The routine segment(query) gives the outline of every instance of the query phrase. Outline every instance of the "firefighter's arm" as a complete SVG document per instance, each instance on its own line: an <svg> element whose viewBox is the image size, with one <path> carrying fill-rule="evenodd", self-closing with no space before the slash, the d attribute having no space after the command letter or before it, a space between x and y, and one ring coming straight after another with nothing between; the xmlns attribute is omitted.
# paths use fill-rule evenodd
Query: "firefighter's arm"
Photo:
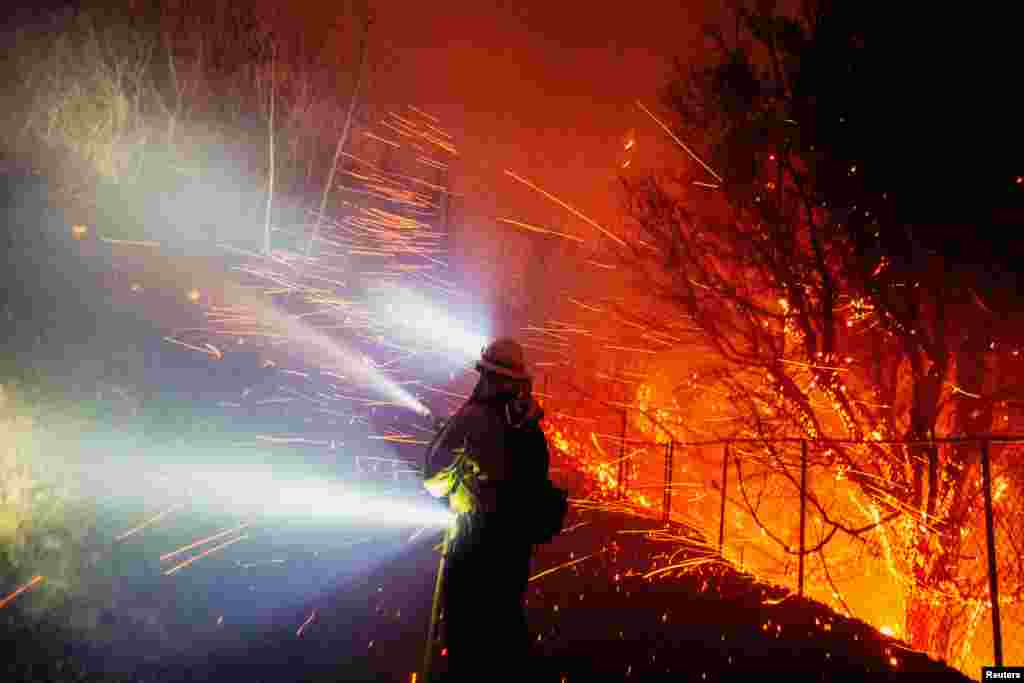
<svg viewBox="0 0 1024 683"><path fill-rule="evenodd" d="M443 498L451 493L453 486L451 474L448 470L443 470L424 480L424 487L434 498Z"/></svg>
<svg viewBox="0 0 1024 683"><path fill-rule="evenodd" d="M425 478L429 478L441 470L451 465L454 460L454 450L458 445L458 433L464 431L456 417L446 423L427 447L425 456L424 471Z"/></svg>
<svg viewBox="0 0 1024 683"><path fill-rule="evenodd" d="M447 424L434 442L428 447L424 475L424 486L431 495L440 498L450 494L454 484L453 477L453 467L456 457L456 452L465 440L464 427L459 420L452 420Z"/></svg>

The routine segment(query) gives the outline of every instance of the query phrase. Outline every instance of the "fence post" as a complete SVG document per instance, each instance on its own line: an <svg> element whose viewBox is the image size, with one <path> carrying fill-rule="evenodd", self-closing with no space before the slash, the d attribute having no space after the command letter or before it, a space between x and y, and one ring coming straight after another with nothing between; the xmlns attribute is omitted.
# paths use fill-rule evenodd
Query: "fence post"
<svg viewBox="0 0 1024 683"><path fill-rule="evenodd" d="M723 447L723 459L721 489L720 512L719 545L719 554L722 555L724 546L725 510L727 487L727 482L729 453L728 442Z"/></svg>
<svg viewBox="0 0 1024 683"><path fill-rule="evenodd" d="M625 444L627 425L627 411L623 408L622 415L622 421L620 447L620 457L618 469L618 498L621 500L625 495L625 485L624 481L625 463Z"/></svg>
<svg viewBox="0 0 1024 683"><path fill-rule="evenodd" d="M672 501L672 484L674 445L674 441L668 441L666 447L664 482L663 515L663 522L667 525L670 520Z"/></svg>
<svg viewBox="0 0 1024 683"><path fill-rule="evenodd" d="M983 482L986 523L987 554L989 581L989 592L992 608L993 643L995 666L1003 666L1003 659L998 592L998 579L997 572L993 510L992 504L989 441L985 440L982 444L982 455L981 459Z"/></svg>
<svg viewBox="0 0 1024 683"><path fill-rule="evenodd" d="M801 439L801 448L800 511L799 534L798 582L798 594L803 597L804 583L804 563L805 541L806 499L807 448L807 444L806 439Z"/></svg>

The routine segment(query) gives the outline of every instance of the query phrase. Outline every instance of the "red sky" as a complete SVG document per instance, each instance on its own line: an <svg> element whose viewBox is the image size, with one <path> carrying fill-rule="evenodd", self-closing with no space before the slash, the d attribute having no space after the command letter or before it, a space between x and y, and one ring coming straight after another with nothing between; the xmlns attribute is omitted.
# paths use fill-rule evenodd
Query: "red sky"
<svg viewBox="0 0 1024 683"><path fill-rule="evenodd" d="M616 191L625 137L635 129L634 169L689 161L634 104L638 98L656 110L658 91L669 74L673 57L692 62L704 47L702 26L725 15L726 9L697 0L647 0L638 4L547 0L451 0L426 4L404 0L368 0L375 11L368 58L373 70L365 94L372 103L399 110L410 104L438 117L460 150L460 161L452 166L453 189L464 196L455 205L454 220L461 285L485 303L494 303L494 291L509 293L512 305L529 308L530 318L555 314L547 307L535 311L538 294L530 284L539 278L525 269L549 252L557 268L545 274L539 297L549 303L567 286L599 295L610 291L609 271L580 265L560 256L572 243L525 233L494 221L496 217L510 218L569 232L598 244L598 231L502 173L508 168L564 199L614 232L620 221ZM307 30L334 25L348 26L336 44L356 62L358 21L338 13L349 3L328 3L323 0L300 0L277 10L295 16Z"/></svg>
<svg viewBox="0 0 1024 683"><path fill-rule="evenodd" d="M494 188L488 177L508 167L536 180L539 184L596 212L608 208L599 191L614 179L624 134L638 123L642 133L655 133L632 104L637 97L652 102L672 57L695 52L704 15L699 2L646 0L642 10L625 3L527 1L516 2L454 0L436 3L411 3L406 0L378 0L372 47L377 63L387 62L378 75L375 90L397 104L415 104L436 115L457 138L465 160L462 191L479 190L493 202L495 193L515 192L504 200L512 201L525 190L506 180Z"/></svg>
<svg viewBox="0 0 1024 683"><path fill-rule="evenodd" d="M686 58L701 49L701 28L709 16L698 1L645 0L640 7L626 3L526 1L517 3L492 0L415 3L404 0L377 0L370 57L375 69L369 96L402 107L410 103L434 114L455 137L461 153L460 164L454 167L455 190L466 194L458 215L463 232L475 235L498 215L555 227L589 238L598 232L502 174L507 167L556 194L613 230L617 217L614 188L626 134L635 127L642 163L656 163L658 154L668 154L674 164L682 160L678 152L670 149L663 134L633 105L638 98L653 106L674 56ZM509 260L485 240L470 260L479 271L488 272L491 259Z"/></svg>

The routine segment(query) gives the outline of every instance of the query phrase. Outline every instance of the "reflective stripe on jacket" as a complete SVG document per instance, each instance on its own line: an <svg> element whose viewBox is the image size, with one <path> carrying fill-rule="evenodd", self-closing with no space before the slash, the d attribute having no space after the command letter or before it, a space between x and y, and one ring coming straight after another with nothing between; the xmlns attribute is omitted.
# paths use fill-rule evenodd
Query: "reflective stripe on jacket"
<svg viewBox="0 0 1024 683"><path fill-rule="evenodd" d="M436 497L449 496L452 509L459 513L476 510L493 511L505 505L499 501L498 490L513 491L521 488L524 492L545 482L548 476L549 456L546 440L538 424L542 414L534 401L517 401L499 400L470 401L455 414L428 449L425 487Z"/></svg>

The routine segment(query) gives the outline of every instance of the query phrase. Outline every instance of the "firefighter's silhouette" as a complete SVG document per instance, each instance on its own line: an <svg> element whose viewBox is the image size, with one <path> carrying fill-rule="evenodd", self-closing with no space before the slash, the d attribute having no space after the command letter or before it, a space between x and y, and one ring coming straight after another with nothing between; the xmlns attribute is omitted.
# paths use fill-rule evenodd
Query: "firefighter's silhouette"
<svg viewBox="0 0 1024 683"><path fill-rule="evenodd" d="M483 680L488 673L519 674L528 658L530 643L523 605L534 544L547 541L553 534L537 530L537 505L550 489L548 444L539 424L543 414L533 396L521 346L512 339L499 339L484 349L476 368L481 376L468 401L454 414L428 449L426 467L426 488L437 497L447 496L458 520L450 539L443 571L442 624L450 680Z"/></svg>

